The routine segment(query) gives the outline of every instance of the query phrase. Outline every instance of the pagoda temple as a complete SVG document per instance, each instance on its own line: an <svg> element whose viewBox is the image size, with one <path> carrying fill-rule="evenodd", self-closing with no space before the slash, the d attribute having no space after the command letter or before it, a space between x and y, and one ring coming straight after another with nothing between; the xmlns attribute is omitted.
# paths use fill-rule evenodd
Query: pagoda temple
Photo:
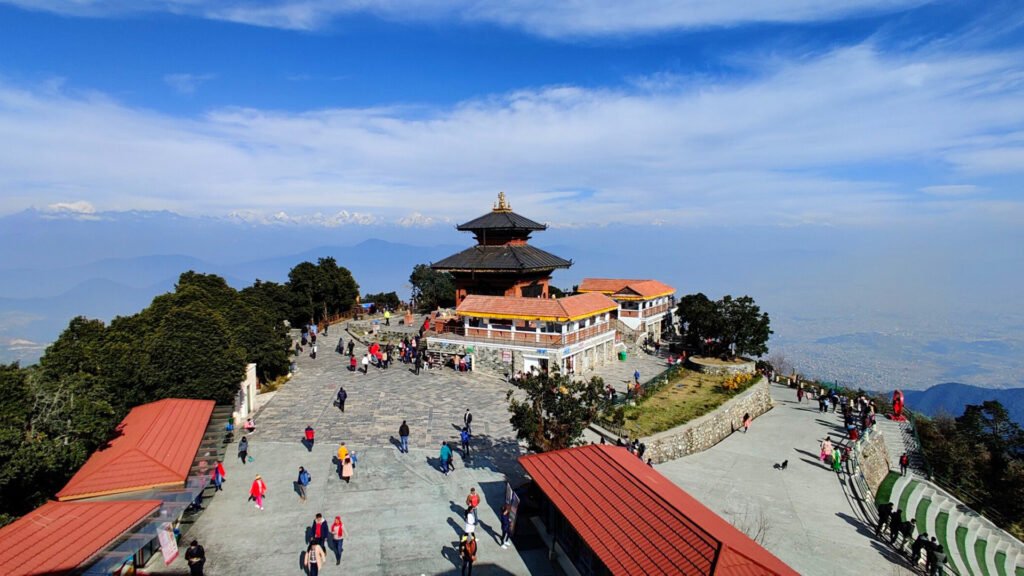
<svg viewBox="0 0 1024 576"><path fill-rule="evenodd" d="M572 262L527 244L532 232L545 230L547 226L513 212L502 191L491 212L458 226L457 230L473 232L477 245L432 264L431 269L451 273L456 281L456 307L469 295L549 298L550 277L555 269L571 267Z"/></svg>

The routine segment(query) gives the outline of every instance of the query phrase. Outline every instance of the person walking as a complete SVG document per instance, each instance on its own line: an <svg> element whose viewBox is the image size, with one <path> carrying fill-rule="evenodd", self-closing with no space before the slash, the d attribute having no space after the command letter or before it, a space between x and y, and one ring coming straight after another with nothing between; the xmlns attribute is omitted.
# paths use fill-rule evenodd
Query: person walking
<svg viewBox="0 0 1024 576"><path fill-rule="evenodd" d="M349 356L353 356L354 346L354 339L350 339L347 346L347 353Z"/></svg>
<svg viewBox="0 0 1024 576"><path fill-rule="evenodd" d="M465 523L464 530L466 534L475 534L475 530L477 522L477 517L476 508L472 507L468 507L466 511L465 518Z"/></svg>
<svg viewBox="0 0 1024 576"><path fill-rule="evenodd" d="M204 548L199 544L197 540L192 540L185 553L185 559L189 567L191 576L203 576L206 559Z"/></svg>
<svg viewBox="0 0 1024 576"><path fill-rule="evenodd" d="M470 435L472 433L471 428L473 417L471 413L469 408L467 408L464 414L464 427Z"/></svg>
<svg viewBox="0 0 1024 576"><path fill-rule="evenodd" d="M318 350L318 346L315 342L315 340L314 340L312 345L311 346L311 350L310 355L311 359L316 359Z"/></svg>
<svg viewBox="0 0 1024 576"><path fill-rule="evenodd" d="M833 451L832 458L832 468L837 474L841 472L842 458L841 452L837 446Z"/></svg>
<svg viewBox="0 0 1024 576"><path fill-rule="evenodd" d="M215 491L222 491L222 484L226 477L223 462L220 459L212 469L211 475L215 489Z"/></svg>
<svg viewBox="0 0 1024 576"><path fill-rule="evenodd" d="M474 486L470 491L466 498L466 505L467 509L471 508L475 508L479 506L480 500L478 493L477 494L476 490Z"/></svg>
<svg viewBox="0 0 1024 576"><path fill-rule="evenodd" d="M347 391L343 387L339 387L337 394L337 404L341 412L344 413L345 411L345 403L347 399Z"/></svg>
<svg viewBox="0 0 1024 576"><path fill-rule="evenodd" d="M925 532L921 532L917 537L912 545L910 556L912 566L917 567L920 561L921 552L928 544L928 534Z"/></svg>
<svg viewBox="0 0 1024 576"><path fill-rule="evenodd" d="M901 509L897 509L890 517L889 523L890 541L891 544L895 545L895 542L899 535L900 529L902 522L903 511Z"/></svg>
<svg viewBox="0 0 1024 576"><path fill-rule="evenodd" d="M344 354L344 337L340 337L335 349L336 353L340 354Z"/></svg>
<svg viewBox="0 0 1024 576"><path fill-rule="evenodd" d="M390 319L391 315L389 309L386 309L384 312L385 326L390 326Z"/></svg>
<svg viewBox="0 0 1024 576"><path fill-rule="evenodd" d="M313 448L315 440L315 432L312 426L307 425L304 432L304 438L306 447L309 452L311 452Z"/></svg>
<svg viewBox="0 0 1024 576"><path fill-rule="evenodd" d="M947 562L947 557L944 548L941 544L936 544L934 549L931 569L929 573L930 576L939 576L943 571L943 567Z"/></svg>
<svg viewBox="0 0 1024 576"><path fill-rule="evenodd" d="M832 454L833 450L833 446L831 442L830 437L826 437L820 444L820 460L824 463L828 457Z"/></svg>
<svg viewBox="0 0 1024 576"><path fill-rule="evenodd" d="M475 534L469 533L463 535L460 541L460 546L459 553L462 560L461 576L471 576L473 564L476 560L477 552L477 543Z"/></svg>
<svg viewBox="0 0 1024 576"><path fill-rule="evenodd" d="M634 379L634 384L639 387L640 381L640 372L638 366L635 370L633 375Z"/></svg>
<svg viewBox="0 0 1024 576"><path fill-rule="evenodd" d="M247 462L248 456L248 452L249 446L248 442L247 437L243 436L240 441L238 447L238 456L244 466Z"/></svg>
<svg viewBox="0 0 1024 576"><path fill-rule="evenodd" d="M329 528L321 513L317 513L310 529L309 535L310 541L315 543L323 548L325 547L326 541L329 535Z"/></svg>
<svg viewBox="0 0 1024 576"><path fill-rule="evenodd" d="M875 536L879 538L887 526L893 511L893 502L886 502L878 506L878 518L875 529Z"/></svg>
<svg viewBox="0 0 1024 576"><path fill-rule="evenodd" d="M341 477L348 485L354 473L354 463L355 453L350 453L342 460L341 469Z"/></svg>
<svg viewBox="0 0 1024 576"><path fill-rule="evenodd" d="M344 526L339 516L336 516L330 528L331 543L331 547L336 557L336 565L340 565L340 561L343 553L343 541L345 534Z"/></svg>
<svg viewBox="0 0 1024 576"><path fill-rule="evenodd" d="M414 374L419 375L423 365L423 361L422 354L414 352Z"/></svg>
<svg viewBox="0 0 1024 576"><path fill-rule="evenodd" d="M460 433L460 438L462 450L462 455L463 459L468 459L470 455L470 435L468 427L464 427Z"/></svg>
<svg viewBox="0 0 1024 576"><path fill-rule="evenodd" d="M399 428L398 432L400 439L400 453L408 453L408 441L410 432L406 421L404 419Z"/></svg>
<svg viewBox="0 0 1024 576"><path fill-rule="evenodd" d="M507 550L511 542L511 506L508 504L504 504L501 509L500 516L501 526L500 547Z"/></svg>
<svg viewBox="0 0 1024 576"><path fill-rule="evenodd" d="M250 500L254 500L257 509L262 510L264 509L263 502L266 494L267 488L266 484L260 475L257 474L250 488L249 494Z"/></svg>
<svg viewBox="0 0 1024 576"><path fill-rule="evenodd" d="M318 576L320 567L323 566L326 560L326 555L322 547L313 540L308 545L304 560L304 565L309 576Z"/></svg>
<svg viewBox="0 0 1024 576"><path fill-rule="evenodd" d="M358 362L354 355L349 354L349 371L352 372L357 372Z"/></svg>
<svg viewBox="0 0 1024 576"><path fill-rule="evenodd" d="M301 502L305 503L307 499L307 488L311 481L311 476L308 471L306 471L304 467L300 466L296 483L296 487L300 497Z"/></svg>
<svg viewBox="0 0 1024 576"><path fill-rule="evenodd" d="M745 434L748 432L752 421L751 415L749 413L745 413L742 420L742 426Z"/></svg>
<svg viewBox="0 0 1024 576"><path fill-rule="evenodd" d="M909 465L909 458L908 454L904 451L899 458L900 472L902 476L905 476L907 469Z"/></svg>
<svg viewBox="0 0 1024 576"><path fill-rule="evenodd" d="M446 442L442 442L441 445L440 452L441 468L443 473L448 476L451 469L453 469L452 460L452 452L450 447Z"/></svg>
<svg viewBox="0 0 1024 576"><path fill-rule="evenodd" d="M369 353L365 353L361 361L362 369L364 375L367 375L370 362L370 358Z"/></svg>

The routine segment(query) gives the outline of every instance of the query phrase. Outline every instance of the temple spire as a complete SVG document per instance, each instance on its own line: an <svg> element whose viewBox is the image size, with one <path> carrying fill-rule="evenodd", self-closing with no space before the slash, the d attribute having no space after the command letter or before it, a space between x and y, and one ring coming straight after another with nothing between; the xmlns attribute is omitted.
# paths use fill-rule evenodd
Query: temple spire
<svg viewBox="0 0 1024 576"><path fill-rule="evenodd" d="M511 207L507 201L503 191L499 192L498 199L496 203L493 208L493 212L499 212L499 213L512 211Z"/></svg>

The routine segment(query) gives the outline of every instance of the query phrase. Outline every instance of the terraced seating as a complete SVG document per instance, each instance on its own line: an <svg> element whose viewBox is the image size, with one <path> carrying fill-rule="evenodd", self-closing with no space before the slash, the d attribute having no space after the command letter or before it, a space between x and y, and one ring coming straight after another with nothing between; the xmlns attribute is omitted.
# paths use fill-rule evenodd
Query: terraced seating
<svg viewBox="0 0 1024 576"><path fill-rule="evenodd" d="M902 476L896 472L891 472L877 489L875 503L892 502L894 507L903 511L903 520L914 517L917 521L917 530L936 537L947 552L949 563L946 571L962 576L1024 576L1024 544L957 500L940 488L927 481L912 475Z"/></svg>

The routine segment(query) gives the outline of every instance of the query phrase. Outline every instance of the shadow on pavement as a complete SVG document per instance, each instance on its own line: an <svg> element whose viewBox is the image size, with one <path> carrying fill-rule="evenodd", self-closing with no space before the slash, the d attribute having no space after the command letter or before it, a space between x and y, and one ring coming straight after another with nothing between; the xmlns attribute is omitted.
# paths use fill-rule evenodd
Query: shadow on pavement
<svg viewBox="0 0 1024 576"><path fill-rule="evenodd" d="M522 452L516 439L508 438L495 439L488 435L480 435L472 437L471 444L472 448L471 457L463 460L463 464L466 468L483 469L508 475L516 473L521 469L518 463L518 459Z"/></svg>

